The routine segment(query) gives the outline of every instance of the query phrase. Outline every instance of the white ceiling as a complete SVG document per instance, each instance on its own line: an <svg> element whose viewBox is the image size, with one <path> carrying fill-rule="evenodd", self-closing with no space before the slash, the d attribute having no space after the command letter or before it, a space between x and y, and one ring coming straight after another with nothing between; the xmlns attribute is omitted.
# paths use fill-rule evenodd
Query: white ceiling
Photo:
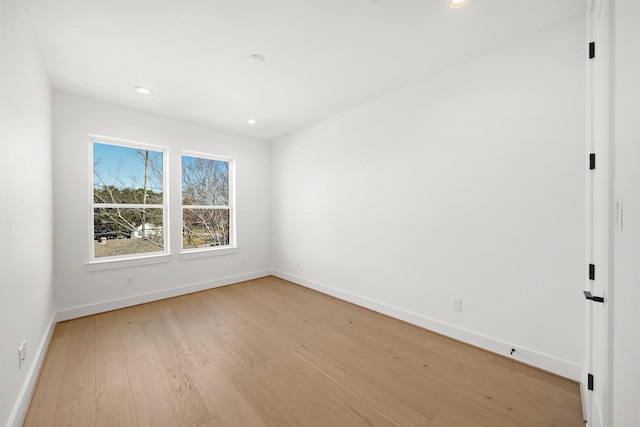
<svg viewBox="0 0 640 427"><path fill-rule="evenodd" d="M453 10L442 0L24 0L54 89L86 96L262 139L275 139L459 63L585 13L586 0L472 0L465 8ZM252 53L266 57L266 63L258 66L249 64L248 58ZM134 85L153 89L153 96L143 96L133 92ZM251 117L259 121L255 126L246 124Z"/></svg>

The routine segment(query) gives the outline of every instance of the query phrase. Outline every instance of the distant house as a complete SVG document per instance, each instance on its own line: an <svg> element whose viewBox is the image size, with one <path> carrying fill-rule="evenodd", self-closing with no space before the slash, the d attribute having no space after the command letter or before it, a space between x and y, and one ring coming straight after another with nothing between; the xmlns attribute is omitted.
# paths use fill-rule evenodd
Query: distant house
<svg viewBox="0 0 640 427"><path fill-rule="evenodd" d="M153 224L149 223L145 223L144 225L139 225L131 234L131 238L153 237L162 235L162 226L157 226Z"/></svg>

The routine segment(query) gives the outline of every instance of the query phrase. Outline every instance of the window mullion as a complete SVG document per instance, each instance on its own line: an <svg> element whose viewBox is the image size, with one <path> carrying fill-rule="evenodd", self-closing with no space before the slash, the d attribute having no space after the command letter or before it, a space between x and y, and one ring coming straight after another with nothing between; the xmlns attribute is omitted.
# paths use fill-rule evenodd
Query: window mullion
<svg viewBox="0 0 640 427"><path fill-rule="evenodd" d="M182 205L183 210L184 209L219 209L230 209L230 206L226 205Z"/></svg>
<svg viewBox="0 0 640 427"><path fill-rule="evenodd" d="M95 203L94 201L93 206L95 208L111 208L115 209L119 208L126 209L124 208L133 209L163 209L165 208L164 204L136 204L114 203Z"/></svg>

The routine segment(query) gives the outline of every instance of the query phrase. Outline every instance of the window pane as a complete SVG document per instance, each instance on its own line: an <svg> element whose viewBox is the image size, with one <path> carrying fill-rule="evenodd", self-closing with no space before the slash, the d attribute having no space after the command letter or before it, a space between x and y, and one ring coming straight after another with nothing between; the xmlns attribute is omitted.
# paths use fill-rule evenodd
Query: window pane
<svg viewBox="0 0 640 427"><path fill-rule="evenodd" d="M182 205L196 205L229 206L229 162L189 156L182 156Z"/></svg>
<svg viewBox="0 0 640 427"><path fill-rule="evenodd" d="M104 208L94 208L94 256L99 257L125 255L153 252L160 252L164 250L163 227L163 218L162 209Z"/></svg>
<svg viewBox="0 0 640 427"><path fill-rule="evenodd" d="M158 151L93 142L94 203L153 204L163 204L163 153Z"/></svg>
<svg viewBox="0 0 640 427"><path fill-rule="evenodd" d="M229 245L229 209L195 209L185 208L183 211L183 249L217 246L224 246Z"/></svg>

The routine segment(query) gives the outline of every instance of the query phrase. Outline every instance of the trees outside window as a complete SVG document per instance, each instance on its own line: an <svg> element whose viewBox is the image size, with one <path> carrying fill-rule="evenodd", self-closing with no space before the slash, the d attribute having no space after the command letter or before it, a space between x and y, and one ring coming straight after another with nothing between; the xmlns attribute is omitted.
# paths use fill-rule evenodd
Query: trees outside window
<svg viewBox="0 0 640 427"><path fill-rule="evenodd" d="M91 143L93 160L91 219L93 233L92 260L121 260L169 254L168 191L178 191L168 187L167 170L167 148L94 136ZM225 157L184 151L181 158L181 196L182 252L200 252L196 256L202 256L204 251L214 255L217 249L235 247L233 160Z"/></svg>
<svg viewBox="0 0 640 427"><path fill-rule="evenodd" d="M167 252L165 234L166 205L164 200L165 188L164 175L165 150L162 148L105 139L92 141L93 157L93 197L92 210L93 232L93 258L122 257L157 252Z"/></svg>
<svg viewBox="0 0 640 427"><path fill-rule="evenodd" d="M182 157L182 246L184 250L203 248L216 248L232 246L236 242L233 233L233 206L232 163L231 159L198 153L184 153Z"/></svg>

